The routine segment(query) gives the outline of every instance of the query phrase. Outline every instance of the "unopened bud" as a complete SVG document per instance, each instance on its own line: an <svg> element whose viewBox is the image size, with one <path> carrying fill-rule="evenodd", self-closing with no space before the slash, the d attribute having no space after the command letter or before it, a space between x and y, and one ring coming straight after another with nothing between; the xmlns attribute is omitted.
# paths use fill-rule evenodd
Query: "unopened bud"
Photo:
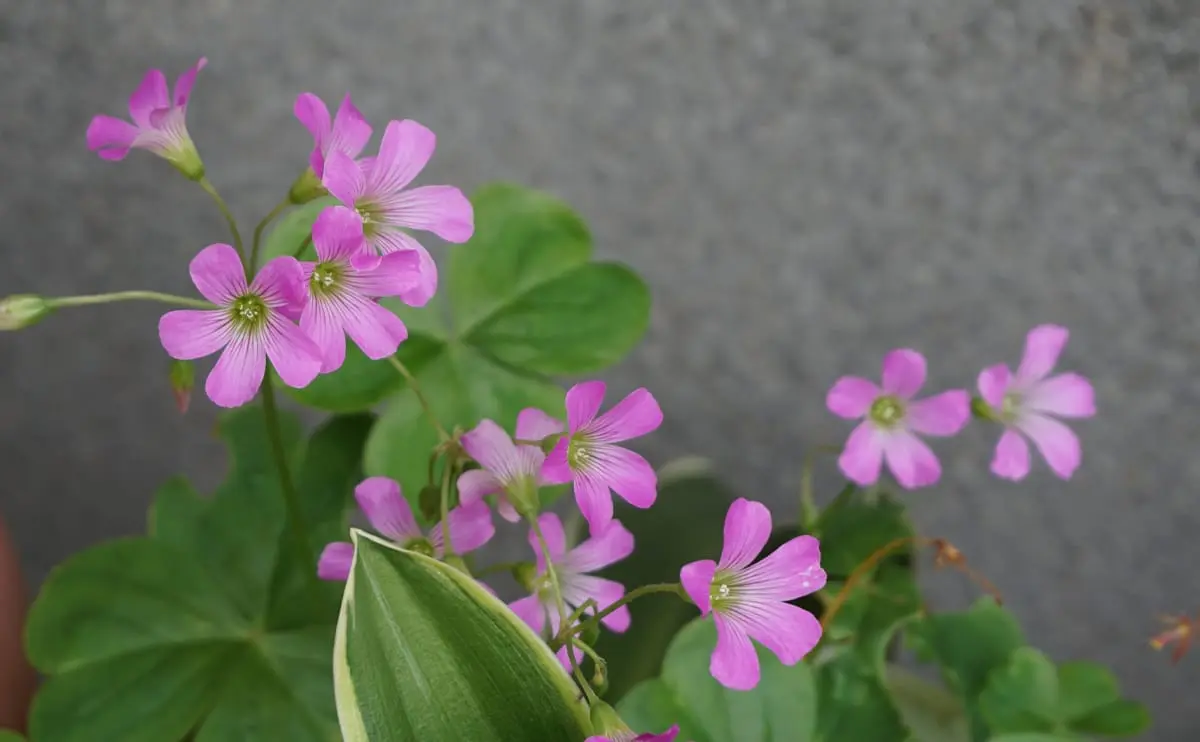
<svg viewBox="0 0 1200 742"><path fill-rule="evenodd" d="M510 572L519 585L529 592L535 592L536 585L538 576L535 564L527 562L520 562L511 567Z"/></svg>
<svg viewBox="0 0 1200 742"><path fill-rule="evenodd" d="M595 663L593 674L590 682L593 691L598 695L603 695L607 689L608 683L606 664L602 662L600 663Z"/></svg>
<svg viewBox="0 0 1200 742"><path fill-rule="evenodd" d="M558 433L556 434L552 434L543 438L540 444L540 447L543 452L548 455L555 447L564 434Z"/></svg>
<svg viewBox="0 0 1200 742"><path fill-rule="evenodd" d="M192 391L194 387L194 363L190 361L173 360L170 366L169 375L170 385L180 414L185 414L189 408Z"/></svg>
<svg viewBox="0 0 1200 742"><path fill-rule="evenodd" d="M328 194L321 182L312 169L308 168L295 180L289 190L289 201L296 205L302 205Z"/></svg>
<svg viewBox="0 0 1200 742"><path fill-rule="evenodd" d="M19 330L30 326L39 321L52 311L53 307L46 299L35 295L14 295L0 301L0 330Z"/></svg>
<svg viewBox="0 0 1200 742"><path fill-rule="evenodd" d="M981 397L976 396L971 399L970 409L972 413L976 418L995 422L999 420L999 417L991 406Z"/></svg>
<svg viewBox="0 0 1200 742"><path fill-rule="evenodd" d="M440 506L441 502L441 493L439 487L434 485L428 485L420 490L418 501L419 510L427 522L432 523L440 520L441 510Z"/></svg>

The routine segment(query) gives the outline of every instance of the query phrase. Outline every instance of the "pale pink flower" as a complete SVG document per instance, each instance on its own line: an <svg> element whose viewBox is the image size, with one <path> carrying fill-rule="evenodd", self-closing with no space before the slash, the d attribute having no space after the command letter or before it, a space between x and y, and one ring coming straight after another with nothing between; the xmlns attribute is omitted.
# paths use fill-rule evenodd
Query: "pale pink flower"
<svg viewBox="0 0 1200 742"><path fill-rule="evenodd" d="M573 482L576 501L594 536L601 533L612 519L613 511L611 490L634 506L643 509L650 507L656 499L657 477L652 467L642 456L616 444L650 433L659 427L663 418L662 411L652 394L644 388L636 389L605 414L597 416L607 389L603 381L590 381L575 385L567 392L566 401L569 434L562 437L546 459L542 472L545 482L551 484Z"/></svg>
<svg viewBox="0 0 1200 742"><path fill-rule="evenodd" d="M584 742L673 742L680 731L677 724L660 734L649 733L639 734L631 731L611 733L607 736L591 736Z"/></svg>
<svg viewBox="0 0 1200 742"><path fill-rule="evenodd" d="M881 387L861 377L841 377L828 392L826 403L830 412L845 419L865 419L849 436L839 460L840 469L847 478L862 486L874 484L878 479L884 458L901 487L912 489L933 484L940 478L941 466L933 451L915 435L946 436L954 435L964 427L970 417L970 398L965 390L952 390L919 400L912 399L923 385L926 377L926 360L919 352L900 348L887 353L883 363Z"/></svg>
<svg viewBox="0 0 1200 742"><path fill-rule="evenodd" d="M350 259L363 247L361 223L345 210L327 209L320 214L313 227L312 238L318 261L302 263L308 299L300 319L300 326L322 350L322 373L329 373L341 367L344 361L347 334L368 358L376 360L392 356L407 337L407 329L398 316L377 303L377 297L401 295L420 281L417 255L410 252L389 254L374 267L367 269L356 268Z"/></svg>
<svg viewBox="0 0 1200 742"><path fill-rule="evenodd" d="M221 407L237 407L253 399L263 381L267 357L284 382L295 389L307 386L321 370L321 351L293 321L304 302L303 273L298 260L285 256L276 258L265 264L248 286L241 260L235 248L225 244L212 244L200 251L191 262L189 268L192 281L203 296L218 307L211 310L178 310L166 313L159 321L160 341L169 355L177 360L193 360L225 349L207 378L205 388L210 399Z"/></svg>
<svg viewBox="0 0 1200 742"><path fill-rule="evenodd" d="M543 534L567 610L571 611L592 599L601 611L622 598L626 591L620 583L589 574L628 557L634 550L634 536L617 521L612 521L605 533L588 539L568 552L562 522L554 513L543 513L537 520ZM537 571L531 595L509 604L513 611L534 630L541 633L549 626L548 636L552 637L559 632L561 625L557 602L547 570L546 559L535 530L530 529L529 542L537 555ZM600 620L603 625L614 632L623 632L628 629L631 619L627 605ZM565 652L560 652L560 661L565 660Z"/></svg>
<svg viewBox="0 0 1200 742"><path fill-rule="evenodd" d="M146 149L169 161L189 178L199 180L204 174L204 168L186 127L186 112L188 101L198 73L206 64L206 58L201 58L194 66L178 77L172 97L163 71L155 69L148 72L129 100L129 112L133 123L105 115L96 115L89 125L86 135L88 147L105 160L123 160L131 148Z"/></svg>
<svg viewBox="0 0 1200 742"><path fill-rule="evenodd" d="M315 142L308 162L318 180L323 176L325 160L329 152L336 151L345 154L352 160L358 158L372 134L372 128L360 111L353 104L349 93L344 97L332 121L328 108L320 98L312 93L306 92L297 97L294 107L294 115L309 130Z"/></svg>
<svg viewBox="0 0 1200 742"><path fill-rule="evenodd" d="M1065 327L1047 324L1033 328L1027 336L1022 359L1015 376L1004 363L982 370L978 379L978 389L994 415L1006 428L997 445L990 470L999 477L1015 481L1023 480L1030 468L1030 454L1024 435L1032 439L1054 473L1064 480L1070 478L1081 462L1081 446L1076 435L1056 418L1088 418L1095 415L1094 389L1086 378L1076 373L1063 373L1049 376L1070 335Z"/></svg>
<svg viewBox="0 0 1200 742"><path fill-rule="evenodd" d="M445 547L442 523L437 524L427 533L422 532L398 483L386 477L375 476L364 480L354 490L359 507L375 530L402 548L440 559L444 555ZM485 545L495 533L489 508L483 502L474 505L457 507L450 511L447 518L451 545L455 554L467 553ZM325 547L318 561L318 575L322 580L341 581L348 578L355 550L349 542L332 542Z"/></svg>
<svg viewBox="0 0 1200 742"><path fill-rule="evenodd" d="M681 571L681 584L704 616L712 613L717 631L717 643L710 661L710 673L721 684L736 690L749 690L756 686L760 678L759 659L750 639L760 643L776 655L784 665L794 665L816 646L822 635L821 624L812 614L787 602L820 590L826 584L826 573L820 568L820 548L817 539L806 535L790 539L762 561L751 564L768 542L772 527L770 512L760 503L740 498L730 506L724 525L724 543L720 561L704 560L686 564Z"/></svg>
<svg viewBox="0 0 1200 742"><path fill-rule="evenodd" d="M489 495L495 494L497 512L508 522L518 522L520 516L514 502L533 508L537 505L538 489L545 483L541 476L542 465L546 457L541 448L532 445L516 444L498 424L486 419L460 438L465 452L484 468L463 472L457 483L461 502L465 504L479 501ZM526 408L519 413L516 425L516 439L528 441L539 441L551 435L562 432L563 424L537 408Z"/></svg>
<svg viewBox="0 0 1200 742"><path fill-rule="evenodd" d="M450 242L465 243L474 232L473 210L469 201L458 188L443 185L406 188L430 160L436 145L435 133L414 121L390 121L385 131L377 156L357 162L345 152L331 149L325 157L322 185L336 198L348 209L361 221L369 248L354 259L363 267L371 267L379 261L379 256L399 251L413 251L420 257L421 284L401 296L411 306L423 306L436 293L437 269L430 255L421 244L404 230L409 229L429 231Z"/></svg>

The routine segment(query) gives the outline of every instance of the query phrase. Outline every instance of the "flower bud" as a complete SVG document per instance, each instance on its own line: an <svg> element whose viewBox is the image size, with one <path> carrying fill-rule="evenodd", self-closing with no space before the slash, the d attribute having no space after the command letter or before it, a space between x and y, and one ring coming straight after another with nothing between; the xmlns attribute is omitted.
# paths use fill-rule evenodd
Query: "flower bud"
<svg viewBox="0 0 1200 742"><path fill-rule="evenodd" d="M559 433L552 434L542 439L540 447L543 452L548 455L555 447L557 445L563 434Z"/></svg>
<svg viewBox="0 0 1200 742"><path fill-rule="evenodd" d="M999 417L990 405L982 398L978 396L972 397L970 406L973 416L979 419L991 421L998 421Z"/></svg>
<svg viewBox="0 0 1200 742"><path fill-rule="evenodd" d="M173 360L170 366L169 375L170 385L180 414L185 414L189 407L192 389L194 388L194 363L190 361Z"/></svg>
<svg viewBox="0 0 1200 742"><path fill-rule="evenodd" d="M535 592L537 577L537 569L535 564L527 562L522 562L513 566L510 571L514 579L520 585L527 591L531 592Z"/></svg>
<svg viewBox="0 0 1200 742"><path fill-rule="evenodd" d="M0 330L17 330L26 328L38 322L52 311L53 307L46 299L35 295L14 295L0 301Z"/></svg>
<svg viewBox="0 0 1200 742"><path fill-rule="evenodd" d="M312 201L328 193L312 169L308 168L295 180L289 190L289 201L296 205L301 205Z"/></svg>

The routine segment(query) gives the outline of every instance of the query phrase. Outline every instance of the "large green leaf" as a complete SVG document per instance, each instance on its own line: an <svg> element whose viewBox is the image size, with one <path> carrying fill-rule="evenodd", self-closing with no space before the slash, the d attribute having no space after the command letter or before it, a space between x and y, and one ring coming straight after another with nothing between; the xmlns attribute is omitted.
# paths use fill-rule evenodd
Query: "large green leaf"
<svg viewBox="0 0 1200 742"><path fill-rule="evenodd" d="M759 684L753 691L734 691L722 687L709 673L710 658L716 643L716 634L712 619L696 619L679 632L668 648L661 676L635 686L622 700L618 707L624 719L636 732L660 732L676 722L680 725L679 739L698 742L808 742L815 739L814 730L817 719L817 694L811 666L805 661L787 668L765 649L758 647L762 676ZM846 737L841 739L869 739Z"/></svg>
<svg viewBox="0 0 1200 742"><path fill-rule="evenodd" d="M31 720L31 736L43 742L162 742L179 740L192 732L195 742L329 742L340 739L333 710L330 659L339 590L323 585L319 592L297 593L298 585L309 585L314 564L300 561L294 532L287 528L277 476L272 466L261 409L251 406L225 416L219 431L234 454L228 478L211 498L200 498L183 480L172 480L160 492L151 514L151 537L127 539L99 545L72 558L52 572L30 614L26 645L32 662L49 677L36 698ZM314 523L313 544L345 533L344 515L369 418L334 418L303 447L296 420L284 418L283 437L290 461L301 466L300 503Z"/></svg>
<svg viewBox="0 0 1200 742"><path fill-rule="evenodd" d="M979 700L980 709L992 733L1041 732L1056 731L1060 699L1057 671L1053 662L1040 652L1028 647L1020 647L1013 652L1007 664L991 672Z"/></svg>
<svg viewBox="0 0 1200 742"><path fill-rule="evenodd" d="M576 689L544 642L507 608L469 576L445 564L355 530L356 556L339 620L334 662L338 712L346 742L580 742L590 731L586 708L576 697Z"/></svg>
<svg viewBox="0 0 1200 742"><path fill-rule="evenodd" d="M902 720L911 732L910 742L969 742L969 729L965 711L960 701L940 685L934 685L895 665L889 665L886 670L884 682L892 701Z"/></svg>

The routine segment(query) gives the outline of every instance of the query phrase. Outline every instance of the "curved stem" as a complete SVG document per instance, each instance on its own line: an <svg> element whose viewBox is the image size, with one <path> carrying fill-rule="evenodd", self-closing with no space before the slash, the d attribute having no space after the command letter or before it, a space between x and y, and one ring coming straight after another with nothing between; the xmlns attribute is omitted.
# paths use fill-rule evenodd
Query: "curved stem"
<svg viewBox="0 0 1200 742"><path fill-rule="evenodd" d="M403 363L393 355L387 359L401 375L416 396L421 407L437 431L441 441L447 441L452 438L434 415L428 400L423 393L416 379Z"/></svg>
<svg viewBox="0 0 1200 742"><path fill-rule="evenodd" d="M217 309L216 305L204 300L196 299L157 292L133 290L102 294L52 298L46 300L48 305L55 308L101 304L131 300L145 300L201 309Z"/></svg>
<svg viewBox="0 0 1200 742"><path fill-rule="evenodd" d="M842 450L840 446L816 445L809 448L805 453L803 459L800 494L800 523L802 532L813 535L819 515L819 511L814 500L812 479L817 455L826 453L839 454Z"/></svg>
<svg viewBox="0 0 1200 742"><path fill-rule="evenodd" d="M269 370L264 377L261 389L264 414L268 437L279 476L280 486L285 502L285 506L293 535L296 554L314 586L318 586L316 569L317 561L313 551L305 517L291 475L284 446L276 406L272 380Z"/></svg>
<svg viewBox="0 0 1200 742"><path fill-rule="evenodd" d="M198 181L200 185L213 199L228 225L234 242L234 246L242 260L248 278L252 277L252 266L246 262L246 257L243 242L235 218L224 200L206 176Z"/></svg>
<svg viewBox="0 0 1200 742"><path fill-rule="evenodd" d="M446 459L444 465L444 469L441 487L440 504L440 510L444 559L452 558L455 554L452 541L450 524L448 519L450 491L452 479L453 461Z"/></svg>
<svg viewBox="0 0 1200 742"><path fill-rule="evenodd" d="M921 538L912 536L894 539L878 549L853 570L835 597L823 613L821 620L822 631L825 632L845 602L851 591L858 582L885 558L889 556L895 551L908 545L920 543Z"/></svg>
<svg viewBox="0 0 1200 742"><path fill-rule="evenodd" d="M530 522L538 540L546 566L546 570L555 598L556 606L560 621L560 631L566 628L569 621L563 594L556 570L553 564L547 542L536 518L531 518ZM573 632L568 632L565 639L566 652L576 681L582 689L589 705L596 704L599 700L579 668L574 651L574 641Z"/></svg>
<svg viewBox="0 0 1200 742"><path fill-rule="evenodd" d="M298 259L303 255L305 251L312 243L312 239L311 234L304 239L296 250L292 253L292 257Z"/></svg>
<svg viewBox="0 0 1200 742"><path fill-rule="evenodd" d="M601 611L589 617L587 621L581 623L570 632L568 636L579 633L584 629L584 625L597 623L613 613L620 608L643 596L656 593L674 593L684 600L690 602L690 599L679 583L658 583L638 587L627 593L620 599Z"/></svg>
<svg viewBox="0 0 1200 742"><path fill-rule="evenodd" d="M250 257L250 269L252 272L257 269L261 240L263 232L267 226L291 205L290 200L285 198L270 211L256 226L253 233Z"/></svg>

